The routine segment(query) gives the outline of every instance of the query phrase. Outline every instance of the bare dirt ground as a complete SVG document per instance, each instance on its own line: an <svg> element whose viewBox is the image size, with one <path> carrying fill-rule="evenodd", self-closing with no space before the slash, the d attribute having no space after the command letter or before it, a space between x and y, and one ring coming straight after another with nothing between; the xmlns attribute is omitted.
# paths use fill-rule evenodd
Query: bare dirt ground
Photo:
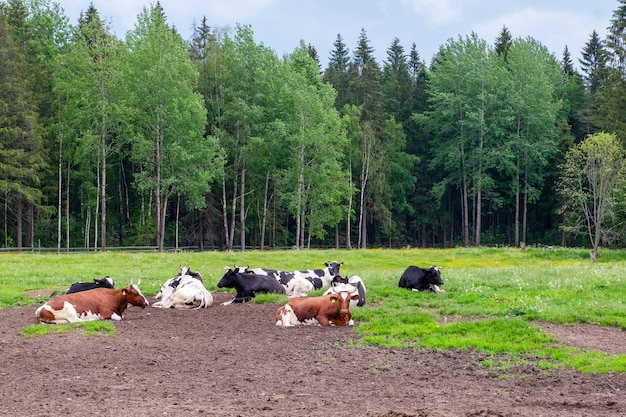
<svg viewBox="0 0 626 417"><path fill-rule="evenodd" d="M214 293L215 304L207 309L192 311L128 308L123 321L114 323L117 330L115 337L84 335L78 332L24 338L21 330L34 322L35 306L0 310L0 350L3 364L0 368L0 416L226 416L318 416L435 417L620 416L626 415L626 374L589 375L566 369L544 371L531 363L498 372L480 364L488 355L463 351L444 351L356 347L350 342L359 338L352 328L304 326L284 329L274 326L274 315L277 305L250 304L223 306L218 304L233 297L227 293ZM626 353L626 331L588 326L566 327L545 323L536 323L567 345L612 353Z"/></svg>

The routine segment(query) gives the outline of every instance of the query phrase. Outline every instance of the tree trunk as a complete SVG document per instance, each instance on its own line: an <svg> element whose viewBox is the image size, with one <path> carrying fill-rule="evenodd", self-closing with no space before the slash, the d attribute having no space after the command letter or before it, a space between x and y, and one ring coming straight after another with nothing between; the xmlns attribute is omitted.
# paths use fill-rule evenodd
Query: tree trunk
<svg viewBox="0 0 626 417"><path fill-rule="evenodd" d="M66 186L66 251L69 252L70 244L70 171L71 173L69 161L66 168L67 173Z"/></svg>
<svg viewBox="0 0 626 417"><path fill-rule="evenodd" d="M101 132L101 157L100 190L100 250L105 253L106 249L106 219L107 213L106 208L106 178L107 158L106 149L105 134Z"/></svg>
<svg viewBox="0 0 626 417"><path fill-rule="evenodd" d="M527 235L526 237L527 229L527 223L528 201L528 197L529 189L528 182L529 184L528 171L528 166L527 155L525 155L526 165L525 163L524 188L523 210L522 223L522 242L525 246L527 242Z"/></svg>
<svg viewBox="0 0 626 417"><path fill-rule="evenodd" d="M18 252L21 252L23 244L22 237L23 229L22 231L23 226L22 221L22 212L23 208L22 197L19 193L17 196L17 244Z"/></svg>
<svg viewBox="0 0 626 417"><path fill-rule="evenodd" d="M241 226L240 235L240 239L241 251L244 252L246 247L246 239L245 208L245 187L246 167L245 160L241 165L241 174L240 201L240 228Z"/></svg>
<svg viewBox="0 0 626 417"><path fill-rule="evenodd" d="M175 231L175 250L178 251L179 249L179 224L180 204L180 196L181 195L177 196L176 216Z"/></svg>
<svg viewBox="0 0 626 417"><path fill-rule="evenodd" d="M302 144L298 150L298 159L299 165L296 201L296 243L295 241L296 248L301 249L304 247L303 230L304 226L303 224L304 212L303 204L304 182L304 148Z"/></svg>
<svg viewBox="0 0 626 417"><path fill-rule="evenodd" d="M516 164L515 193L515 209L514 232L514 237L515 247L519 247L519 227L520 219L519 221L520 213L520 162L518 156Z"/></svg>
<svg viewBox="0 0 626 417"><path fill-rule="evenodd" d="M352 163L350 160L349 169L349 193L348 206L346 222L346 248L351 250L351 216L353 200L353 188L352 167Z"/></svg>
<svg viewBox="0 0 626 417"><path fill-rule="evenodd" d="M222 214L223 218L224 236L225 240L226 250L230 252L232 251L232 246L229 245L230 241L229 240L230 232L229 234L228 217L227 209L226 196L225 174L223 171L222 176Z"/></svg>
<svg viewBox="0 0 626 417"><path fill-rule="evenodd" d="M34 248L34 223L35 225L34 212L35 204L32 202L28 202L27 226L26 241L26 246L32 250L33 252Z"/></svg>
<svg viewBox="0 0 626 417"><path fill-rule="evenodd" d="M158 252L163 252L163 244L164 238L162 235L164 229L162 223L164 217L163 214L164 204L162 200L162 175L161 171L162 167L162 152L161 148L162 144L162 134L159 127L157 125L155 135L155 151L156 187L155 191L156 207L156 243Z"/></svg>
<svg viewBox="0 0 626 417"><path fill-rule="evenodd" d="M463 174L461 189L462 218L463 236L463 243L464 247L469 247L469 220L468 197L468 193L467 176L465 172Z"/></svg>
<svg viewBox="0 0 626 417"><path fill-rule="evenodd" d="M234 245L235 224L236 214L236 207L238 188L238 180L237 171L234 167L233 171L235 174L233 180L233 194L231 204L231 212L230 227L228 241L229 250L233 251Z"/></svg>
<svg viewBox="0 0 626 417"><path fill-rule="evenodd" d="M269 189L269 182L270 172L269 167L266 170L266 174L264 188L263 201L262 214L260 236L260 250L264 250L265 244L265 234L267 218L268 207L269 195L268 197Z"/></svg>
<svg viewBox="0 0 626 417"><path fill-rule="evenodd" d="M62 234L62 167L63 159L62 161L63 139L63 128L61 127L60 141L59 146L58 173L58 185L57 199L58 197L57 206L57 253L60 253L61 248Z"/></svg>

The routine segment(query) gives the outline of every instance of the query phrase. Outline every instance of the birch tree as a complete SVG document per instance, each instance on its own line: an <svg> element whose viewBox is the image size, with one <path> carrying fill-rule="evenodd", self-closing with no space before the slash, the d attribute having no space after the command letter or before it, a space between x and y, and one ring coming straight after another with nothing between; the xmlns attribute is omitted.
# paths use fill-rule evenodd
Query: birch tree
<svg viewBox="0 0 626 417"><path fill-rule="evenodd" d="M204 194L209 191L209 184L221 166L217 141L213 137L204 135L206 112L200 95L194 92L197 82L198 74L187 53L183 40L166 22L162 9L157 5L149 9L144 7L134 30L128 34L127 44L131 52L129 62L133 72L130 79L134 113L135 137L133 143L133 159L142 169L135 174L135 183L140 190L153 192L155 196L156 244L159 251L164 249L165 226L168 203L173 196L183 196L187 205L195 210L205 205Z"/></svg>

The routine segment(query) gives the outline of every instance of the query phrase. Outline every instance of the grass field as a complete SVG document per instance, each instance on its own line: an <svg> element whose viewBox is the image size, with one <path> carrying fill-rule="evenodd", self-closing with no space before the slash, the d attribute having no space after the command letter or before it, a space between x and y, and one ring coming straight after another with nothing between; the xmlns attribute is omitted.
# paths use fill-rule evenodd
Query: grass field
<svg viewBox="0 0 626 417"><path fill-rule="evenodd" d="M184 264L203 275L207 289L214 292L225 266L265 267L286 270L321 268L325 262L336 260L343 263L341 271L343 276L360 275L367 287L367 306L353 310L358 325L354 331L363 335L363 343L391 346L470 349L496 354L503 353L520 360L527 356L540 357L544 367L569 366L585 372L626 372L626 355L610 355L557 346L552 339L528 321L540 320L564 324L586 323L626 328L626 250L603 250L599 262L591 263L588 249L529 248L524 251L511 248L460 248L454 249L256 251L228 253L224 252L154 253L28 254L0 254L0 308L37 303L25 291L47 289L63 292L75 281L88 281L108 275L121 287L140 280L144 295L154 295L165 280L174 276ZM445 294L417 293L398 288L398 279L408 265L441 267ZM255 302L285 302L285 296L269 295L256 297ZM463 317L443 324L436 319L443 317Z"/></svg>

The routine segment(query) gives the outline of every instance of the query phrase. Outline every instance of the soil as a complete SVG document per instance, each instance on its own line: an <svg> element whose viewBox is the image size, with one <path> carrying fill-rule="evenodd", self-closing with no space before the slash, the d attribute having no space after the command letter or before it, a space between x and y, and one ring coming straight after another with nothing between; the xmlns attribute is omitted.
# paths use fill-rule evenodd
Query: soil
<svg viewBox="0 0 626 417"><path fill-rule="evenodd" d="M215 304L209 308L195 311L130 307L121 322L115 322L116 336L87 336L78 331L23 338L22 329L33 323L36 306L0 309L0 349L4 363L0 368L0 416L44 416L324 416L433 417L626 416L626 373L613 373L598 375L583 374L570 369L542 370L534 360L506 370L484 366L484 359L495 359L488 355L469 351L363 347L353 344L359 337L352 327L303 326L292 328L276 328L274 320L275 304L219 305L233 297L228 293L214 293ZM564 344L609 353L626 353L626 331L591 326L565 327L547 323L536 323Z"/></svg>

